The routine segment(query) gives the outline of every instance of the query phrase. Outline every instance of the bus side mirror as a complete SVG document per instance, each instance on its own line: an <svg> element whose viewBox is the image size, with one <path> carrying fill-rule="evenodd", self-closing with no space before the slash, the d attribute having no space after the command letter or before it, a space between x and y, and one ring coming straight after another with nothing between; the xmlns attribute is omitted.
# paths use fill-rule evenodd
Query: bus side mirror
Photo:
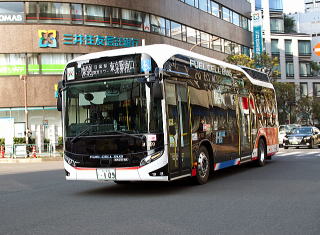
<svg viewBox="0 0 320 235"><path fill-rule="evenodd" d="M57 110L61 112L62 110L62 90L64 86L64 81L59 81L58 84L58 90L57 105Z"/></svg>

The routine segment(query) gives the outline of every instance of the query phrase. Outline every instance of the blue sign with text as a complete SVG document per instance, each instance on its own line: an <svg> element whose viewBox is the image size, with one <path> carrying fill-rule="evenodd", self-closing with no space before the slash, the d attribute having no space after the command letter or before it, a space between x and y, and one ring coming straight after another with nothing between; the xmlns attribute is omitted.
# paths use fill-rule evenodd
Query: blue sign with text
<svg viewBox="0 0 320 235"><path fill-rule="evenodd" d="M138 46L139 42L139 40L138 39L130 38L126 38L110 36L92 35L72 34L64 34L64 36L63 40L65 45L80 45L97 46L101 46L122 47L133 47Z"/></svg>

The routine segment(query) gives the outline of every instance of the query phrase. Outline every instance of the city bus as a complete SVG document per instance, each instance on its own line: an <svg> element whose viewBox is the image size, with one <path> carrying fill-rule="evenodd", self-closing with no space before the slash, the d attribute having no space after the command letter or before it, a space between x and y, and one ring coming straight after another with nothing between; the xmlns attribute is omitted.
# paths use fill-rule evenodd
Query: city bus
<svg viewBox="0 0 320 235"><path fill-rule="evenodd" d="M274 88L266 75L255 70L230 64L189 51L163 44L111 50L83 55L69 62L66 66L62 81L59 82L57 108L62 112L64 148L64 165L67 180L113 181L117 183L128 183L134 181L171 181L188 177L196 183L203 184L208 181L209 174L221 169L249 162L262 167L278 150L278 126L276 101Z"/></svg>

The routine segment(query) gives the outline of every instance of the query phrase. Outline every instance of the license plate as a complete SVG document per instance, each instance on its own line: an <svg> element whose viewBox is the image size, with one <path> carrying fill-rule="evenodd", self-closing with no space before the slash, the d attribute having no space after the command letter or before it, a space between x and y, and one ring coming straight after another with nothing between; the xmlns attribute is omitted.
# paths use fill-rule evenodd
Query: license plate
<svg viewBox="0 0 320 235"><path fill-rule="evenodd" d="M291 140L291 144L297 145L298 143L298 141L297 140L293 140L292 142Z"/></svg>
<svg viewBox="0 0 320 235"><path fill-rule="evenodd" d="M111 169L97 169L97 179L100 180L116 180L116 171L117 170L109 168Z"/></svg>

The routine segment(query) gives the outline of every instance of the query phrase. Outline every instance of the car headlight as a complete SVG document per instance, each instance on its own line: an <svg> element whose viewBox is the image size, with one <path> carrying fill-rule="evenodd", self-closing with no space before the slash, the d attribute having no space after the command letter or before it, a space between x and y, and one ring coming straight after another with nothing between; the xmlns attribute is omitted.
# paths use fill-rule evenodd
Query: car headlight
<svg viewBox="0 0 320 235"><path fill-rule="evenodd" d="M158 152L152 155L150 155L142 159L140 163L140 166L143 166L148 164L156 160L162 156L163 152L163 151L159 152Z"/></svg>
<svg viewBox="0 0 320 235"><path fill-rule="evenodd" d="M310 137L305 137L304 140L310 140L312 138Z"/></svg>

